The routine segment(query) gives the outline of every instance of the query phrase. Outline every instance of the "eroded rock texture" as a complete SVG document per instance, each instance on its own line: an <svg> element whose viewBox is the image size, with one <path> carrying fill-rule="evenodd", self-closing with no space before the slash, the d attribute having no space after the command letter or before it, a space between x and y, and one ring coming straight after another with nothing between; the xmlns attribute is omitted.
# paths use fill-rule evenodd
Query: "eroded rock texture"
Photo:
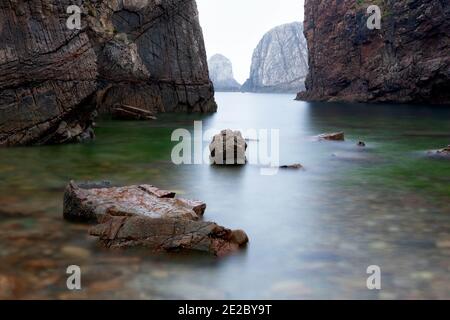
<svg viewBox="0 0 450 320"><path fill-rule="evenodd" d="M0 1L0 145L63 142L90 136L90 127L91 117L94 110L92 106L88 106L87 101L95 92L97 85L96 79L98 75L96 55L86 31L72 31L66 28L66 11L69 1L8 1Z"/></svg>
<svg viewBox="0 0 450 320"><path fill-rule="evenodd" d="M226 92L233 92L240 91L241 85L234 79L232 64L230 60L224 56L220 54L216 54L211 57L208 62L210 77L214 85L215 91Z"/></svg>
<svg viewBox="0 0 450 320"><path fill-rule="evenodd" d="M213 222L201 221L207 205L201 201L179 198L175 198L175 193L157 188L151 185L143 185L119 187L113 187L107 182L95 183L80 183L70 182L66 189L64 197L64 218L70 221L99 223L89 230L91 235L99 237L100 242L107 247L121 248L138 247L146 247L153 251L191 250L208 252L220 256L236 251L248 242L248 238L244 231L227 229Z"/></svg>
<svg viewBox="0 0 450 320"><path fill-rule="evenodd" d="M0 3L0 145L21 145L68 142L93 138L91 126L96 110L108 114L116 104L139 108L153 112L210 112L216 110L212 84L209 78L202 33L199 23L195 0L96 0L83 1L79 0L5 0ZM70 15L66 11L70 5L78 5L82 10L82 30L69 30L65 24Z"/></svg>
<svg viewBox="0 0 450 320"><path fill-rule="evenodd" d="M243 165L247 163L246 154L247 144L240 131L235 131L228 129L226 129L215 135L212 140L209 146L210 152L210 163L216 165Z"/></svg>
<svg viewBox="0 0 450 320"><path fill-rule="evenodd" d="M298 22L282 25L275 28L266 33L253 53L250 77L243 85L241 90L247 92L297 92L304 89L304 84L308 69L307 45L303 32L303 28L302 24Z"/></svg>
<svg viewBox="0 0 450 320"><path fill-rule="evenodd" d="M372 102L427 103L445 104L450 102L450 3L445 0L381 0L377 1L359 0L306 0L304 30L308 41L310 70L306 83L307 91L298 95L298 99L313 100ZM372 4L379 5L382 12L381 29L368 30L367 25L367 7Z"/></svg>
<svg viewBox="0 0 450 320"><path fill-rule="evenodd" d="M248 239L246 235L243 231L237 230L233 231L220 226L213 222L193 221L182 219L162 219L158 218L152 219L136 216L129 217L123 216L106 216L101 223L90 229L90 235L99 237L100 241L107 247L118 248L145 247L153 251L173 251L190 250L208 252L218 256L222 256L236 251L247 243Z"/></svg>
<svg viewBox="0 0 450 320"><path fill-rule="evenodd" d="M104 215L121 215L130 216L135 215L153 218L179 218L197 220L203 215L206 208L206 204L200 201L179 198L175 199L175 193L168 191L162 190L150 185L141 185L121 187L114 187L107 183L80 183L70 182L65 191L64 200L64 218L71 221L86 222L98 222Z"/></svg>

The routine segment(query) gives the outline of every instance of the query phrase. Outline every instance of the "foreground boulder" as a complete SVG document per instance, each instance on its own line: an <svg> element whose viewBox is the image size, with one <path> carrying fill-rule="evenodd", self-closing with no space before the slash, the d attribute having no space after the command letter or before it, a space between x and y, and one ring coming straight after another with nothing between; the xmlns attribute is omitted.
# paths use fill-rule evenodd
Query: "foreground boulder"
<svg viewBox="0 0 450 320"><path fill-rule="evenodd" d="M101 242L107 247L118 248L139 247L143 246L154 251L169 251L192 250L209 252L218 256L222 256L237 250L248 242L248 238L242 230L232 231L211 222L195 221L183 219L163 218L149 218L141 216L105 216L101 224L97 225L90 229L90 234L94 236L98 236Z"/></svg>
<svg viewBox="0 0 450 320"><path fill-rule="evenodd" d="M326 133L319 135L315 137L314 138L320 141L324 140L333 141L344 141L345 139L344 132L337 132L335 133Z"/></svg>
<svg viewBox="0 0 450 320"><path fill-rule="evenodd" d="M184 219L197 220L203 215L206 208L206 204L200 201L191 200L179 198L175 199L175 193L168 191L162 190L150 185L141 185L121 187L113 187L109 182L95 183L86 183L78 184L74 182L70 182L66 189L64 197L64 218L68 220L82 222L98 222L103 215L126 215L130 216L137 215L153 218L180 218Z"/></svg>
<svg viewBox="0 0 450 320"><path fill-rule="evenodd" d="M140 185L121 187L113 187L109 182L77 184L71 181L66 190L64 197L64 218L71 221L84 222L94 222L99 223L90 230L90 234L99 237L101 243L108 247L118 248L143 246L155 251L191 250L204 251L220 256L237 250L248 242L248 238L245 232L239 230L233 231L220 226L213 222L199 221L206 209L206 204L200 201L179 198L175 198L175 193L157 188L151 185Z"/></svg>
<svg viewBox="0 0 450 320"><path fill-rule="evenodd" d="M213 137L212 141L209 146L210 152L210 158L211 164L220 165L242 165L246 163L246 158L245 151L246 153L247 144L240 131L234 131L227 129L228 130L223 130L218 134Z"/></svg>

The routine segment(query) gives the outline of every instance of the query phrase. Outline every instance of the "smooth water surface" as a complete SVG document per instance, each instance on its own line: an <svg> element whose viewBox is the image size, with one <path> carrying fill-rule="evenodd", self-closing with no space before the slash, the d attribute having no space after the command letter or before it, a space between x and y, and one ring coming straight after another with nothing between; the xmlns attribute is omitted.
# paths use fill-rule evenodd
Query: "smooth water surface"
<svg viewBox="0 0 450 320"><path fill-rule="evenodd" d="M450 108L397 105L366 105L310 103L294 101L291 95L216 93L219 113L211 115L164 114L155 122L98 121L97 140L87 144L0 149L0 298L48 298L229 299L278 299L343 298L366 299L425 298L450 298L450 160L426 157L426 150L441 148L450 144ZM244 229L250 237L250 245L240 253L220 259L200 254L152 254L145 250L104 250L87 232L88 227L62 221L62 199L65 185L71 180L109 180L118 185L145 183L175 191L184 197L204 200L208 206L204 217L227 227ZM176 142L171 142L171 134L177 127L192 130L194 120L202 120L204 129L280 129L280 164L302 163L306 170L281 170L273 176L261 175L261 165L249 164L242 167L214 167L207 165L174 165L171 161L171 151ZM65 269L74 263L82 269L82 291L67 291ZM377 264L382 270L382 290L367 290L367 268ZM345 131L346 142L316 142L310 136L332 131ZM261 142L251 140L248 148L258 148ZM355 146L361 140L367 143L366 149Z"/></svg>

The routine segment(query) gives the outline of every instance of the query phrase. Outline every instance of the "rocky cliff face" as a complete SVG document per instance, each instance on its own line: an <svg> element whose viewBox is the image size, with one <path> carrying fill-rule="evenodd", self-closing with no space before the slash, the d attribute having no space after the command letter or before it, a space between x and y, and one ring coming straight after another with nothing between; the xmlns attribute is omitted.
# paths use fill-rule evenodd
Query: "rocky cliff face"
<svg viewBox="0 0 450 320"><path fill-rule="evenodd" d="M209 59L208 62L210 77L214 85L215 90L225 92L232 91L240 91L241 85L234 79L232 64L230 60L224 56L219 54L216 54Z"/></svg>
<svg viewBox="0 0 450 320"><path fill-rule="evenodd" d="M74 0L8 0L0 2L0 109L0 145L21 145L66 142L93 138L91 123L96 110L107 113L116 105L126 105L156 112L178 111L183 112L207 112L216 110L212 84L209 79L202 33L199 23L195 0L117 0L113 1L93 0L88 1ZM71 5L78 5L82 10L82 28L71 30L65 26L69 16L66 9Z"/></svg>
<svg viewBox="0 0 450 320"><path fill-rule="evenodd" d="M450 103L450 3L445 0L379 0L375 1L361 0L305 0L305 34L308 41L310 71L306 83L307 91L298 95L298 99L315 100L373 102L430 103ZM367 20L370 15L366 13L368 6L373 4L378 5L382 12L381 29L368 30Z"/></svg>
<svg viewBox="0 0 450 320"><path fill-rule="evenodd" d="M258 45L253 54L250 74L250 78L246 81L242 87L242 91L251 92L297 92L304 88L304 83L308 70L307 46L305 38L303 34L303 28L302 24L298 22L291 23L279 26L266 33Z"/></svg>

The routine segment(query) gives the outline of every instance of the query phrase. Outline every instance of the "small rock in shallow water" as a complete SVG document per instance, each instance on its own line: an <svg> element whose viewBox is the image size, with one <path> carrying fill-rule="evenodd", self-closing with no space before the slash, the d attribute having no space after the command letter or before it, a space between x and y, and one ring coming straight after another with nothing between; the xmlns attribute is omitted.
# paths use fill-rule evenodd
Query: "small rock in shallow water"
<svg viewBox="0 0 450 320"><path fill-rule="evenodd" d="M388 248L388 247L387 243L380 241L376 241L370 244L370 248L379 250L383 250Z"/></svg>
<svg viewBox="0 0 450 320"><path fill-rule="evenodd" d="M315 136L315 140L316 139L320 141L324 140L333 141L344 141L345 139L344 132L337 132L335 133L326 133Z"/></svg>
<svg viewBox="0 0 450 320"><path fill-rule="evenodd" d="M428 155L431 156L441 157L450 158L450 145L442 149L436 150L434 150L428 151Z"/></svg>
<svg viewBox="0 0 450 320"><path fill-rule="evenodd" d="M432 272L426 271L422 271L418 272L415 272L410 274L411 278L419 280L431 280L434 278L434 274Z"/></svg>
<svg viewBox="0 0 450 320"><path fill-rule="evenodd" d="M304 169L303 165L299 164L293 164L291 165L285 165L279 167L282 169Z"/></svg>
<svg viewBox="0 0 450 320"><path fill-rule="evenodd" d="M365 142L361 141L360 140L357 144L358 147L365 147L366 146Z"/></svg>
<svg viewBox="0 0 450 320"><path fill-rule="evenodd" d="M445 239L443 240L439 240L436 242L436 246L439 248L450 248L450 239Z"/></svg>
<svg viewBox="0 0 450 320"><path fill-rule="evenodd" d="M69 256L73 258L86 259L90 257L90 252L84 248L72 246L64 246L61 250L61 251L64 255Z"/></svg>
<svg viewBox="0 0 450 320"><path fill-rule="evenodd" d="M245 245L249 240L247 234L242 230L234 230L233 232L232 230L232 235L230 241L239 245L240 246Z"/></svg>

